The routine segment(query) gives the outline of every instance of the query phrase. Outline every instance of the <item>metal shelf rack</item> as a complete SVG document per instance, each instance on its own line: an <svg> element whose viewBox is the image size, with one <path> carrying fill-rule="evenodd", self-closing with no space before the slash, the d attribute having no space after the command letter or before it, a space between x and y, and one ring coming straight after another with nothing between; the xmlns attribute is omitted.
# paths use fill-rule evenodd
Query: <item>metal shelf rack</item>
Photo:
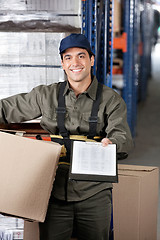
<svg viewBox="0 0 160 240"><path fill-rule="evenodd" d="M137 109L137 104L138 100L144 100L146 96L148 79L151 72L151 37L152 15L151 0L121 0L123 8L123 33L121 37L117 39L113 39L113 22L114 0L82 0L82 31L87 37L91 43L92 49L96 56L94 69L94 73L99 81L112 88L112 74L113 52L113 48L121 49L123 52L123 78L124 82L123 85L122 96L126 103L127 107L127 118L133 137L135 136Z"/></svg>
<svg viewBox="0 0 160 240"><path fill-rule="evenodd" d="M113 48L113 23L112 18L113 4L112 0L83 0L82 3L82 33L86 35L86 36L89 40L91 44L92 50L96 56L95 60L94 73L97 77L98 81L99 81L106 85L110 87L112 87L112 70L113 54L112 56Z"/></svg>
<svg viewBox="0 0 160 240"><path fill-rule="evenodd" d="M128 123L130 127L132 134L132 136L135 136L136 117L137 105L137 78L136 67L138 67L138 62L137 58L138 52L137 33L139 29L137 28L138 23L136 20L136 14L138 10L138 1L136 0L131 0L129 1L125 0L124 2L123 0L124 12L123 14L124 18L124 31L127 35L127 50L123 55L123 60L124 64L123 71L124 86L122 95L126 103L127 107L127 111L128 115L127 114Z"/></svg>
<svg viewBox="0 0 160 240"><path fill-rule="evenodd" d="M139 92L139 101L142 101L146 99L147 89L148 81L151 75L151 58L152 44L153 46L152 40L152 36L153 20L153 16L152 1L150 0L141 0L141 16L140 14L141 20L141 33L142 51L140 65L140 74L139 89L138 94Z"/></svg>
<svg viewBox="0 0 160 240"><path fill-rule="evenodd" d="M95 54L96 58L95 60L94 73L99 81L108 86L112 88L112 74L113 52L113 47L119 48L118 44L123 44L123 49L124 55L123 59L124 63L124 87L122 96L127 104L128 116L128 122L131 130L133 137L135 133L136 117L136 106L137 102L136 98L137 84L136 72L135 70L136 58L132 56L134 56L135 49L134 45L135 37L134 33L135 31L134 21L133 20L135 16L135 8L137 0L124 0L124 14L124 32L121 39L116 40L115 38L113 41L113 17L114 1L108 0L86 0L82 2L82 33L86 35L90 42L92 47L92 50ZM137 52L138 52L138 47L136 48Z"/></svg>

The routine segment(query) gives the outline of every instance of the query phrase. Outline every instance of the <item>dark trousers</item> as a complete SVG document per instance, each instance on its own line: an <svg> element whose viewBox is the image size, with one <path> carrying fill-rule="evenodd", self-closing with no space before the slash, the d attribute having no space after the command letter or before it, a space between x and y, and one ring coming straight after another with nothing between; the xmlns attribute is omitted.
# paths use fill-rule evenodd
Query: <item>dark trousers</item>
<svg viewBox="0 0 160 240"><path fill-rule="evenodd" d="M109 235L111 216L111 190L107 189L102 191L87 199L82 201L76 202L71 202L61 201L53 198L49 205L48 210L46 217L45 222L39 224L40 230L40 240L70 240L73 230L73 224L76 228L76 232L78 240L109 240Z"/></svg>

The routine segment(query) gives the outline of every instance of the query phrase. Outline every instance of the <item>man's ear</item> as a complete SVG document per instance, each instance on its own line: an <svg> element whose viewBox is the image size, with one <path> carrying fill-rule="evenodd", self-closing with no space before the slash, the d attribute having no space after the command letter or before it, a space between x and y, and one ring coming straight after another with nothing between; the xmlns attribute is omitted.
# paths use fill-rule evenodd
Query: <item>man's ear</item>
<svg viewBox="0 0 160 240"><path fill-rule="evenodd" d="M94 66L94 59L95 59L93 54L91 57L91 66Z"/></svg>

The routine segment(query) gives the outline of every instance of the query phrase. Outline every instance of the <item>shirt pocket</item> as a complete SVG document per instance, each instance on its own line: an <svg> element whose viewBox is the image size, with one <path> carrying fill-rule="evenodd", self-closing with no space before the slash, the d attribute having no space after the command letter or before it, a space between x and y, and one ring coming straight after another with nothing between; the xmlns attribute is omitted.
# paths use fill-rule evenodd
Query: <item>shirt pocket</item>
<svg viewBox="0 0 160 240"><path fill-rule="evenodd" d="M80 124L80 128L81 132L88 134L89 132L89 119L91 115L90 113L82 113L81 118ZM104 125L103 116L102 114L98 114L97 125L96 130L96 134L98 134L99 135L102 130Z"/></svg>
<svg viewBox="0 0 160 240"><path fill-rule="evenodd" d="M44 117L52 120L52 121L56 121L57 123L57 113L56 109L52 110L54 109L48 109L44 111L43 115ZM68 113L66 110L65 119L69 118L68 117Z"/></svg>
<svg viewBox="0 0 160 240"><path fill-rule="evenodd" d="M53 134L57 133L57 128L58 130L57 125L58 127L57 118L57 114L56 109L45 109L43 113L42 118L41 124L44 129ZM66 111L65 118L65 123L67 118L68 118L68 114Z"/></svg>

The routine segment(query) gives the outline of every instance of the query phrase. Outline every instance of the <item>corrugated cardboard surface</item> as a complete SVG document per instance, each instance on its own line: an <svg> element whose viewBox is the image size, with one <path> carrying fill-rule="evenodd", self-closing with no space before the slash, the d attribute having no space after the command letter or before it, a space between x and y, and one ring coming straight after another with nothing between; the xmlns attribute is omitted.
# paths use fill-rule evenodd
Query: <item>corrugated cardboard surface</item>
<svg viewBox="0 0 160 240"><path fill-rule="evenodd" d="M155 167L137 166L125 165L118 165L119 173L119 183L114 184L113 193L113 210L114 232L114 240L157 240L157 219L158 197L158 186L159 168ZM39 234L38 223L31 223L25 222L24 229L24 240L39 240Z"/></svg>
<svg viewBox="0 0 160 240"><path fill-rule="evenodd" d="M35 140L0 132L0 150L1 154L0 161L1 170L0 179L0 191L1 195L0 200L0 212L14 216L37 221L43 222L45 218L46 213L52 187L56 172L57 165L59 157L61 151L61 147L59 144L51 143Z"/></svg>
<svg viewBox="0 0 160 240"><path fill-rule="evenodd" d="M114 18L113 31L116 32L120 32L121 30L121 0L114 0Z"/></svg>
<svg viewBox="0 0 160 240"><path fill-rule="evenodd" d="M36 223L31 222L33 223L26 221L24 223L24 240L39 240L39 225L40 224Z"/></svg>
<svg viewBox="0 0 160 240"><path fill-rule="evenodd" d="M119 173L119 184L114 184L113 193L113 208L114 230L114 234L115 240L152 240L157 240L157 222L158 200L158 187L159 169L156 167L139 166L131 165L118 165Z"/></svg>

